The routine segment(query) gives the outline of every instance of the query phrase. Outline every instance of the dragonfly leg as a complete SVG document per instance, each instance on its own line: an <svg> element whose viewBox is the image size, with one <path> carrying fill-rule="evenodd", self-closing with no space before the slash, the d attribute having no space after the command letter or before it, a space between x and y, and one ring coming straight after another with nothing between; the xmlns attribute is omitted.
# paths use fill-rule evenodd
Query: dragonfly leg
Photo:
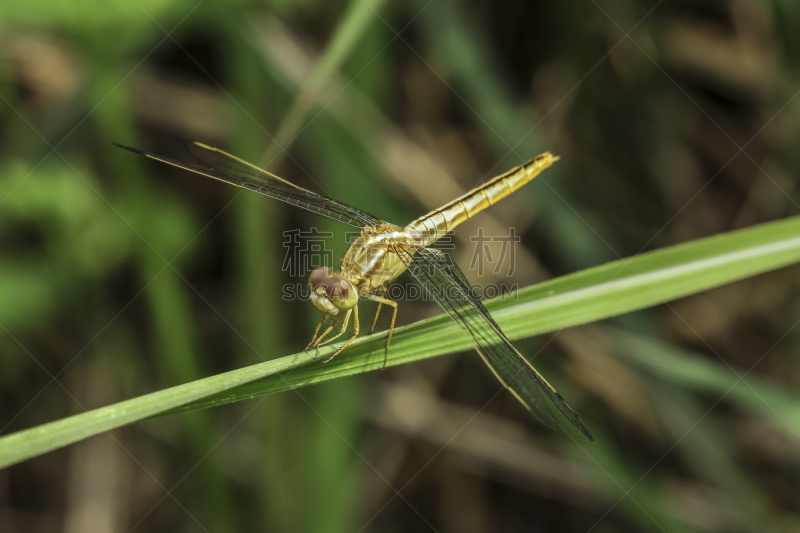
<svg viewBox="0 0 800 533"><path fill-rule="evenodd" d="M323 314L322 318L320 322L317 327L311 340L305 349L307 351L314 346L315 341L317 340L319 331L322 326L328 319L329 315Z"/></svg>
<svg viewBox="0 0 800 533"><path fill-rule="evenodd" d="M356 306L352 309L354 316L354 331L352 336L338 349L334 353L331 357L324 361L326 363L330 361L337 355L350 345L357 336L359 332L359 328L358 307ZM348 316L349 318L350 311L348 311Z"/></svg>
<svg viewBox="0 0 800 533"><path fill-rule="evenodd" d="M378 302L379 304L375 316L372 326L370 330L371 335L374 331L384 302ZM386 292L386 287L380 287L375 295L380 297L385 296Z"/></svg>
<svg viewBox="0 0 800 533"><path fill-rule="evenodd" d="M312 348L317 348L317 352L319 352L319 346L323 339L329 335L331 331L335 328L341 318L341 315L334 317L333 321L329 327L318 336L317 333L319 329L325 322L328 318L328 315L324 315L322 319L317 327L317 331L314 332L314 337L311 341L306 348L306 352Z"/></svg>
<svg viewBox="0 0 800 533"><path fill-rule="evenodd" d="M389 329L387 341L385 351L384 363L383 368L385 368L388 359L388 355L389 347L397 313L397 303L391 300L374 295L371 295L366 297L377 302L381 305L385 304L393 308L391 321ZM377 315L376 318L377 321ZM374 323L373 326L374 329Z"/></svg>
<svg viewBox="0 0 800 533"><path fill-rule="evenodd" d="M370 335L374 330L378 320L381 310L383 304L379 303L375 316L372 326L370 330Z"/></svg>
<svg viewBox="0 0 800 533"><path fill-rule="evenodd" d="M332 337L327 339L323 341L323 338L318 339L317 343L314 345L318 350L319 347L329 343L336 339L344 333L349 323L351 312L353 310L348 310L344 317L345 317L343 322L340 331Z"/></svg>

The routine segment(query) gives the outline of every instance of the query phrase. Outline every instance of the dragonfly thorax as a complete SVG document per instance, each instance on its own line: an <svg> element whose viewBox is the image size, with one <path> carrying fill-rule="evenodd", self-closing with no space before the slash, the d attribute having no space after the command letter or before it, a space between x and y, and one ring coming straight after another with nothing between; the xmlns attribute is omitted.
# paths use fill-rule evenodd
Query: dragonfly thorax
<svg viewBox="0 0 800 533"><path fill-rule="evenodd" d="M401 247L405 250L413 246L413 240L398 227L387 223L376 227L365 227L359 237L351 244L342 261L341 275L349 280L358 288L359 294L363 295L374 293L387 283L399 276L406 268L405 264L397 253L397 249Z"/></svg>

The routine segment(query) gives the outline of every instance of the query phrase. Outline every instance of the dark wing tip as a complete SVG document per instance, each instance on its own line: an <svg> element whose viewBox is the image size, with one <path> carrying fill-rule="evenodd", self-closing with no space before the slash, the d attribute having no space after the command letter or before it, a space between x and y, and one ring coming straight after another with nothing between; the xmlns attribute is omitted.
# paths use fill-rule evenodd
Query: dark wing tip
<svg viewBox="0 0 800 533"><path fill-rule="evenodd" d="M580 417L569 405L557 391L550 397L556 407L573 426L575 427L591 441L594 441L593 436L585 425ZM540 416L536 416L531 407L525 404L532 413L541 421L552 428L558 427L555 417L550 419L551 424L544 420Z"/></svg>
<svg viewBox="0 0 800 533"><path fill-rule="evenodd" d="M571 415L567 415L568 420L587 437L590 441L594 441L594 439L587 427L584 424L581 418L572 410ZM564 413L565 415L568 413Z"/></svg>
<svg viewBox="0 0 800 533"><path fill-rule="evenodd" d="M579 426L577 426L580 431L591 441L595 441L592 435L588 429L582 424Z"/></svg>
<svg viewBox="0 0 800 533"><path fill-rule="evenodd" d="M564 401L560 394L556 392L555 395L561 401L557 401L551 395L551 399L555 405L570 422L587 437L590 441L594 440L590 432L583 422L579 415Z"/></svg>
<svg viewBox="0 0 800 533"><path fill-rule="evenodd" d="M464 326L466 319L459 319L456 300L444 296L446 290L439 290L436 283L449 284L459 289L476 311L483 317L493 333L509 351L515 353L521 363L536 383L539 391L545 394L565 417L591 441L593 437L582 421L580 417L568 404L564 399L517 351L501 331L481 303L461 271L455 263L443 263L445 254L435 249L416 247L417 257L426 262L428 267L433 267L433 271L420 266L416 259L412 258L413 251L409 251L409 245L397 248L398 255L408 268L409 272L430 292L439 303L464 330L469 329ZM511 380L507 380L492 362L490 356L483 353L490 347L481 341L475 334L471 333L477 351L505 387L510 390L521 403L539 420L548 427L559 427L557 420L544 404L540 406L533 398L529 401L521 396L514 382L516 375L511 376ZM518 389L526 391L528 396L533 394L523 386ZM439 278L431 272L443 273L443 277Z"/></svg>
<svg viewBox="0 0 800 533"><path fill-rule="evenodd" d="M141 150L127 146L122 145L117 143L111 143L116 146L130 151L141 155L145 156L149 155L147 153Z"/></svg>

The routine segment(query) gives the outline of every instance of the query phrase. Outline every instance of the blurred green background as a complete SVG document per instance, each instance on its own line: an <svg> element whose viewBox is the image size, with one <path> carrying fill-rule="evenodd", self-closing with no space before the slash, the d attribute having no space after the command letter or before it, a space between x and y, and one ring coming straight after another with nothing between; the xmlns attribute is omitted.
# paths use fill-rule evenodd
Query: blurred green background
<svg viewBox="0 0 800 533"><path fill-rule="evenodd" d="M342 256L347 228L238 189L145 160L111 146L113 141L180 158L186 139L211 144L392 222L404 224L490 178L548 149L563 159L522 191L457 230L455 258L467 270L479 228L504 236L512 226L521 237L511 265L466 273L474 283L529 284L638 253L798 213L800 9L792 1L696 0L566 2L454 0L263 1L129 0L105 3L3 0L0 11L0 426L3 435L93 408L304 349L319 317L307 302L282 298L284 284L306 282L283 271L287 229L335 231L333 259ZM800 399L798 267L791 267L641 312L516 343L582 416L596 437L592 444L540 426L496 381L473 351L222 407L125 427L0 471L0 532L238 531L800 531ZM400 303L399 325L440 312L432 305Z"/></svg>

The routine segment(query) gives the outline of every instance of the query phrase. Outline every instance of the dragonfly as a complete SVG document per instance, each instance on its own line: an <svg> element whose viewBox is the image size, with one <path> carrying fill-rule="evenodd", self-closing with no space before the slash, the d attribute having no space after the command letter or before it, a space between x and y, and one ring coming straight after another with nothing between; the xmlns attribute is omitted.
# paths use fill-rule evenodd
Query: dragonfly
<svg viewBox="0 0 800 533"><path fill-rule="evenodd" d="M256 192L359 229L360 233L347 250L338 273L323 265L310 273L310 301L323 315L306 350L317 349L336 340L345 333L352 315L354 332L325 363L347 348L359 334L358 302L363 298L379 303L372 330L384 305L392 310L384 356L385 367L398 307L397 303L387 298L386 285L407 270L466 333L483 360L501 383L540 421L551 428L557 427L557 421L547 405L546 398L576 427L589 439L593 438L579 416L556 390L513 345L502 331L471 286L462 271L447 255L430 246L457 226L528 183L559 158L547 152L492 179L403 227L387 222L364 211L298 186L267 171L216 148L197 142L190 142L185 147L195 161L181 161L123 145L117 146L154 160Z"/></svg>

